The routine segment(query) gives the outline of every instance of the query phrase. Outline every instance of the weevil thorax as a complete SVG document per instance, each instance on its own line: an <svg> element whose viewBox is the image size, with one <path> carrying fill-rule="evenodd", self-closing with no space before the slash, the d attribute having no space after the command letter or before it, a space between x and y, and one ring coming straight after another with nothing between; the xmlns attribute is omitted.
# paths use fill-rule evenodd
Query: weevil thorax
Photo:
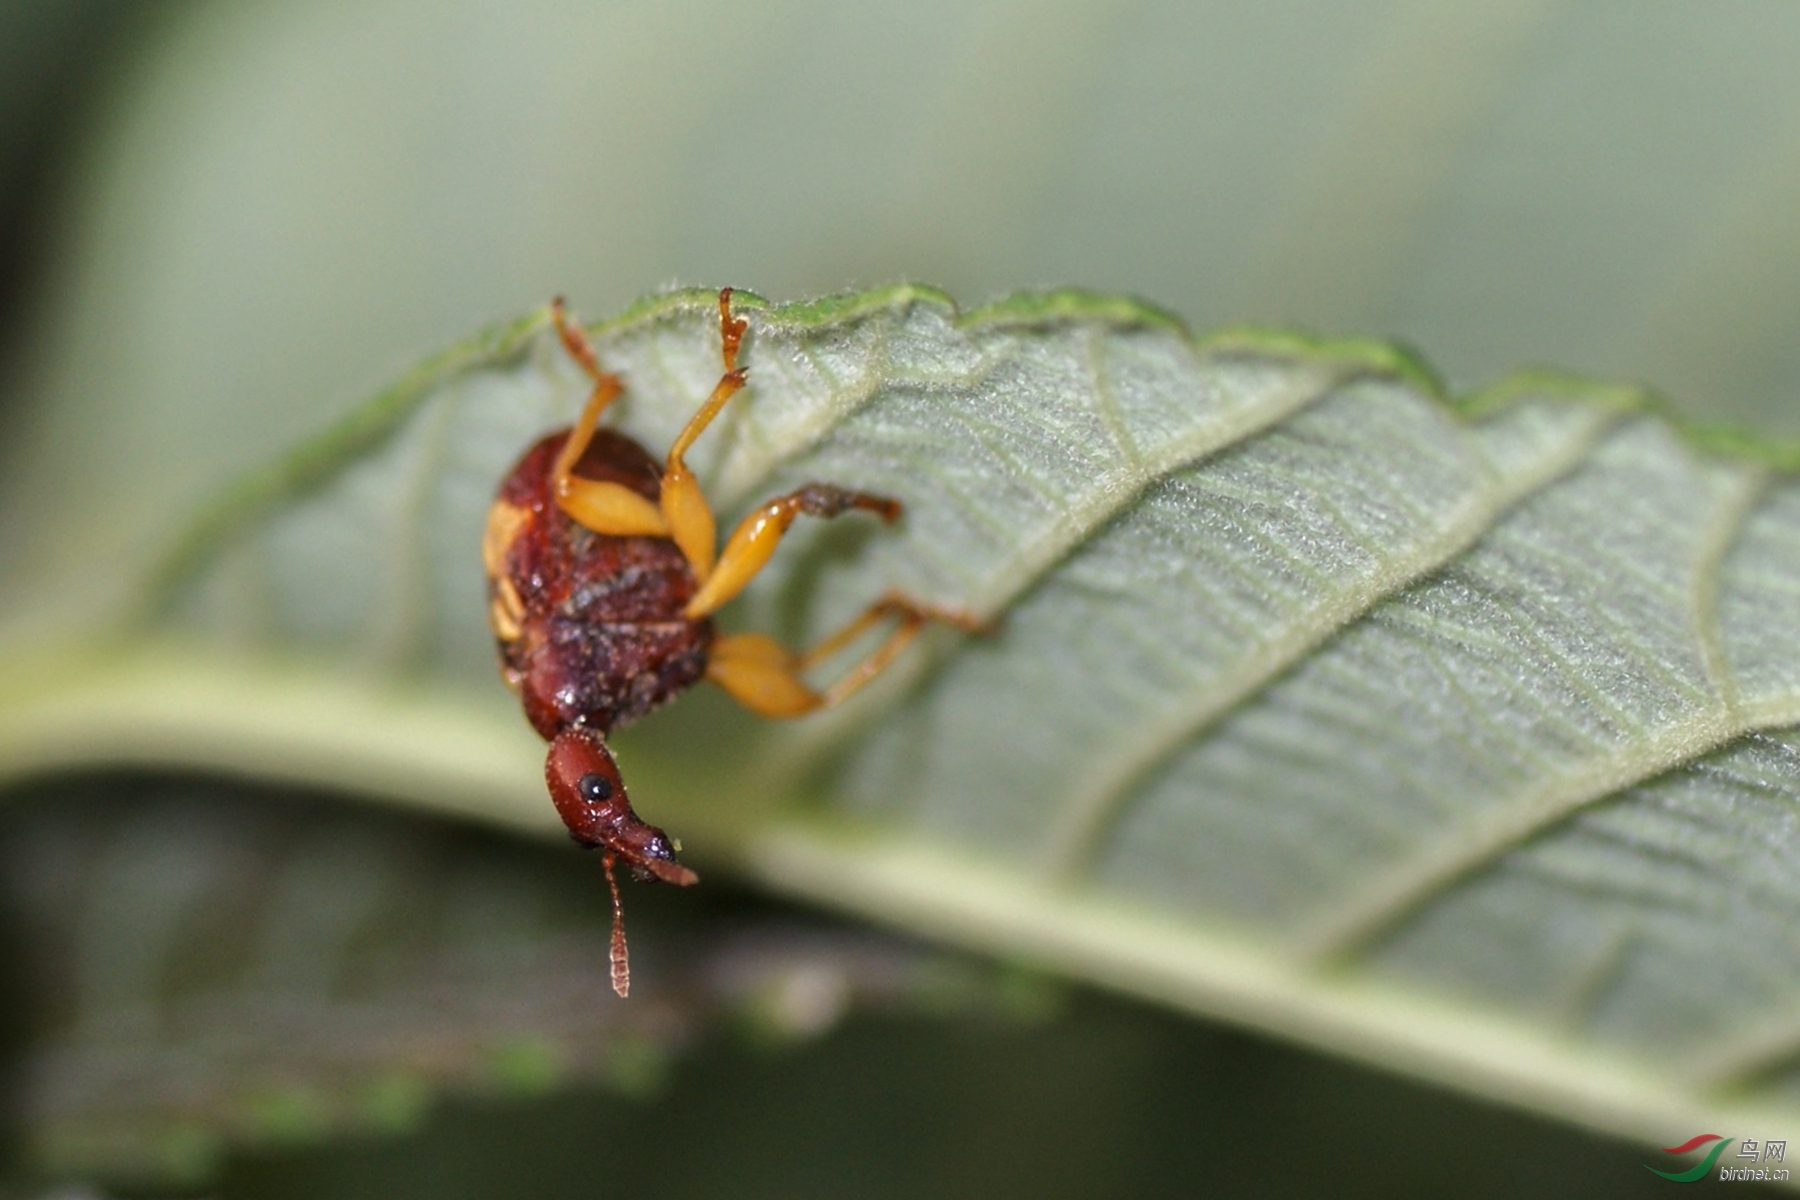
<svg viewBox="0 0 1800 1200"><path fill-rule="evenodd" d="M576 727L564 730L553 740L546 762L546 781L555 807L576 842L613 853L639 876L686 886L697 881L695 875L676 861L674 848L664 831L639 819L633 811L614 758L602 738L592 730Z"/></svg>
<svg viewBox="0 0 1800 1200"><path fill-rule="evenodd" d="M502 676L521 701L527 718L547 741L574 724L604 733L638 719L702 678L713 633L711 622L686 620L681 610L698 586L690 566L675 544L665 538L601 535L580 527L556 505L551 480L555 460L569 433L564 429L531 446L503 482L489 513L483 546L490 595L489 618L498 643ZM639 444L621 435L601 429L574 468L580 477L621 483L655 502L660 496L660 467Z"/></svg>

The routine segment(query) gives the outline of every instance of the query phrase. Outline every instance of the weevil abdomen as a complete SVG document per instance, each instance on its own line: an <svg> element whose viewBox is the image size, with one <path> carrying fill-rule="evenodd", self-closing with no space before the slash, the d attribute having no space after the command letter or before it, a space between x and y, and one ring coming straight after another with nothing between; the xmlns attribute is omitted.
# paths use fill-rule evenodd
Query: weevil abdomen
<svg viewBox="0 0 1800 1200"><path fill-rule="evenodd" d="M547 740L574 724L604 733L637 720L703 678L714 631L710 620L689 621L678 615L697 587L691 565L667 538L599 534L581 527L557 508L552 487L553 464L569 433L563 430L539 441L522 457L500 488L490 515L484 555L490 571L490 620L499 643L504 677L520 695L529 722ZM623 484L655 504L660 490L660 468L636 441L605 430L597 431L574 469L582 478Z"/></svg>

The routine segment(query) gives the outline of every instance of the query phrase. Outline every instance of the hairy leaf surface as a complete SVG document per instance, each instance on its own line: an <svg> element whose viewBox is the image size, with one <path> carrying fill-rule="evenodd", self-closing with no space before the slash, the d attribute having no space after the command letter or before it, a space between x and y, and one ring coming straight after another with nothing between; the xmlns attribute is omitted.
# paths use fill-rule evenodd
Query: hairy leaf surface
<svg viewBox="0 0 1800 1200"><path fill-rule="evenodd" d="M965 314L928 289L904 288L780 307L740 294L752 383L690 457L725 517L810 479L898 496L907 516L891 531L853 519L800 526L726 621L807 643L891 588L993 620L986 636L938 630L845 710L780 728L729 715L722 700L688 700L621 739L638 809L688 839L702 864L727 862L783 889L1618 1130L1662 1138L1713 1123L1778 1135L1800 1112L1800 648L1800 494L1776 452L1683 431L1631 390L1530 373L1453 403L1409 355L1381 345L1238 331L1199 340L1146 306L1071 292L1018 297ZM144 597L159 651L115 656L18 694L0 727L0 760L14 767L102 756L192 762L335 783L549 829L534 742L495 679L477 546L492 488L531 438L571 419L584 383L537 320L476 339L203 515ZM595 330L603 360L628 380L622 426L660 453L720 372L711 293L660 296Z"/></svg>

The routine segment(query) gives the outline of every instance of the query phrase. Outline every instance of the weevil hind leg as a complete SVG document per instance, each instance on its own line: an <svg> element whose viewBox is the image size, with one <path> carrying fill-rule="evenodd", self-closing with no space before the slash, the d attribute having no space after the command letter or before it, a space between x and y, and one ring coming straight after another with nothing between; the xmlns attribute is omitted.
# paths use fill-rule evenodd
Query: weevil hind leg
<svg viewBox="0 0 1800 1200"><path fill-rule="evenodd" d="M837 705L875 678L914 640L927 621L940 621L974 633L984 628L983 622L967 614L923 605L897 594L889 594L870 606L861 615L805 652L795 652L762 634L725 635L715 640L709 655L707 675L748 710L768 718L790 718ZM896 627L860 661L822 691L813 689L802 677L804 671L839 652L879 622L898 616Z"/></svg>

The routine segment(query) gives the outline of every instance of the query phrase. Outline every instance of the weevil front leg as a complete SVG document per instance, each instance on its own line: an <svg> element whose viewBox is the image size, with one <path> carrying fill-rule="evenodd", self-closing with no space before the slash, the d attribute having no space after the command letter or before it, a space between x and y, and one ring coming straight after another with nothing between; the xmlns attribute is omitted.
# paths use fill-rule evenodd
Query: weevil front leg
<svg viewBox="0 0 1800 1200"><path fill-rule="evenodd" d="M618 483L583 479L572 472L590 443L603 412L624 391L621 379L601 368L595 350L581 328L567 317L561 297L552 302L551 316L564 347L594 380L594 390L552 466L551 483L557 505L575 521L594 532L620 536L636 535L667 536L670 530L660 508L635 491Z"/></svg>
<svg viewBox="0 0 1800 1200"><path fill-rule="evenodd" d="M558 505L582 526L601 534L662 536L672 538L702 583L709 577L716 557L716 525L713 514L685 460L685 453L745 382L746 373L735 365L747 323L730 315L731 288L723 288L718 301L724 371L712 394L684 427L669 451L660 487L660 505L617 483L581 479L572 471L590 442L601 413L624 389L618 378L600 369L596 353L580 327L566 319L560 299L553 303L552 316L564 346L595 380L595 390L553 466L552 481Z"/></svg>
<svg viewBox="0 0 1800 1200"><path fill-rule="evenodd" d="M803 653L797 653L761 634L726 635L713 641L706 675L748 709L767 718L791 718L841 703L885 669L918 634L927 621L941 621L973 633L986 627L980 620L968 614L926 606L894 593L874 603L855 620ZM814 689L803 680L802 673L845 647L880 621L898 615L898 624L869 654L822 692Z"/></svg>

